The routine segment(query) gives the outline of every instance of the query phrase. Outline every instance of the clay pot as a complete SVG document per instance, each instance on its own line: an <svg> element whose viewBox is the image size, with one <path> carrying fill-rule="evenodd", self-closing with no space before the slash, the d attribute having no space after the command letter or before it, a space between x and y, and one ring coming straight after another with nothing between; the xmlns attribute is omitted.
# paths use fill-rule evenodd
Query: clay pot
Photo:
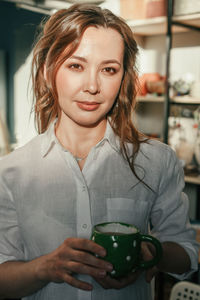
<svg viewBox="0 0 200 300"><path fill-rule="evenodd" d="M165 0L149 0L146 5L146 18L150 18L162 16L166 16L167 8L167 1Z"/></svg>
<svg viewBox="0 0 200 300"><path fill-rule="evenodd" d="M160 74L155 72L156 73L146 73L142 75L139 79L139 83L140 85L138 93L138 95L143 96L144 96L148 93L147 84L145 83L150 82L156 82L160 81L162 77L161 76Z"/></svg>
<svg viewBox="0 0 200 300"><path fill-rule="evenodd" d="M159 95L163 95L165 92L165 81L163 80L159 80L161 81L154 81L156 82L151 81L147 81L146 84L147 92L150 93L155 93Z"/></svg>

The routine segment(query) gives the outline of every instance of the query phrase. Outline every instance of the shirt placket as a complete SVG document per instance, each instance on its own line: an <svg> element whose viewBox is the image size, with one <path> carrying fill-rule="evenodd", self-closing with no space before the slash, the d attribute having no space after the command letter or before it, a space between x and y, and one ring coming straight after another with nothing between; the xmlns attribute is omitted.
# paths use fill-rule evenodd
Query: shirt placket
<svg viewBox="0 0 200 300"><path fill-rule="evenodd" d="M76 176L75 181L76 179L77 189L77 236L81 238L90 238L91 232L91 216L90 205L89 192L84 178L83 175L81 176Z"/></svg>
<svg viewBox="0 0 200 300"><path fill-rule="evenodd" d="M74 177L76 184L76 189L77 193L76 198L76 213L77 237L80 238L84 238L89 239L91 235L91 218L90 201L88 187L82 172L81 171L77 163L73 157L68 153L70 157L69 156L69 161L72 169L74 173ZM91 298L91 292L89 291L84 291L79 289L78 292L78 300L90 300ZM79 280L84 281L91 283L92 281L90 276L79 274L78 277Z"/></svg>

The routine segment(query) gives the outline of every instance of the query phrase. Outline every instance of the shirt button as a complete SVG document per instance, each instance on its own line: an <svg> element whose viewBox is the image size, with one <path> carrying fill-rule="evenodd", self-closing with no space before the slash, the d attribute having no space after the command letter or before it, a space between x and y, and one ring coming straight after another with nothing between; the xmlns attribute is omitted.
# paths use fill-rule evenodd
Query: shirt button
<svg viewBox="0 0 200 300"><path fill-rule="evenodd" d="M88 228L87 227L87 224L83 224L82 227L84 229Z"/></svg>
<svg viewBox="0 0 200 300"><path fill-rule="evenodd" d="M86 192L86 187L84 185L82 188L83 193L85 190Z"/></svg>

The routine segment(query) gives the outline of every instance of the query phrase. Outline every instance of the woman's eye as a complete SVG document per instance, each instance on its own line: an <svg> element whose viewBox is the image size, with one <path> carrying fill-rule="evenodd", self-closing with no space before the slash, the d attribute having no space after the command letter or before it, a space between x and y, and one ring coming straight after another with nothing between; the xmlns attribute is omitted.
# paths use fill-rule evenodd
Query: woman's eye
<svg viewBox="0 0 200 300"><path fill-rule="evenodd" d="M107 67L103 69L103 71L109 74L111 74L111 75L116 73L116 69L112 67Z"/></svg>
<svg viewBox="0 0 200 300"><path fill-rule="evenodd" d="M82 66L78 64L72 64L68 67L71 69L79 71L82 70Z"/></svg>

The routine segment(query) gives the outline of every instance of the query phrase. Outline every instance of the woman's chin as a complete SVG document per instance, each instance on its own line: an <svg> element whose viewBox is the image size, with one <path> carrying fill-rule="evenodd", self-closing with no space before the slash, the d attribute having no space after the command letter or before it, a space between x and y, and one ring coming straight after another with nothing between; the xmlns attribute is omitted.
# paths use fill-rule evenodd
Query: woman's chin
<svg viewBox="0 0 200 300"><path fill-rule="evenodd" d="M103 118L98 118L100 119L94 118L89 118L83 119L85 118L81 118L77 120L76 119L76 124L82 127L92 128L97 126L101 124L102 123L106 122L106 118L105 117Z"/></svg>

